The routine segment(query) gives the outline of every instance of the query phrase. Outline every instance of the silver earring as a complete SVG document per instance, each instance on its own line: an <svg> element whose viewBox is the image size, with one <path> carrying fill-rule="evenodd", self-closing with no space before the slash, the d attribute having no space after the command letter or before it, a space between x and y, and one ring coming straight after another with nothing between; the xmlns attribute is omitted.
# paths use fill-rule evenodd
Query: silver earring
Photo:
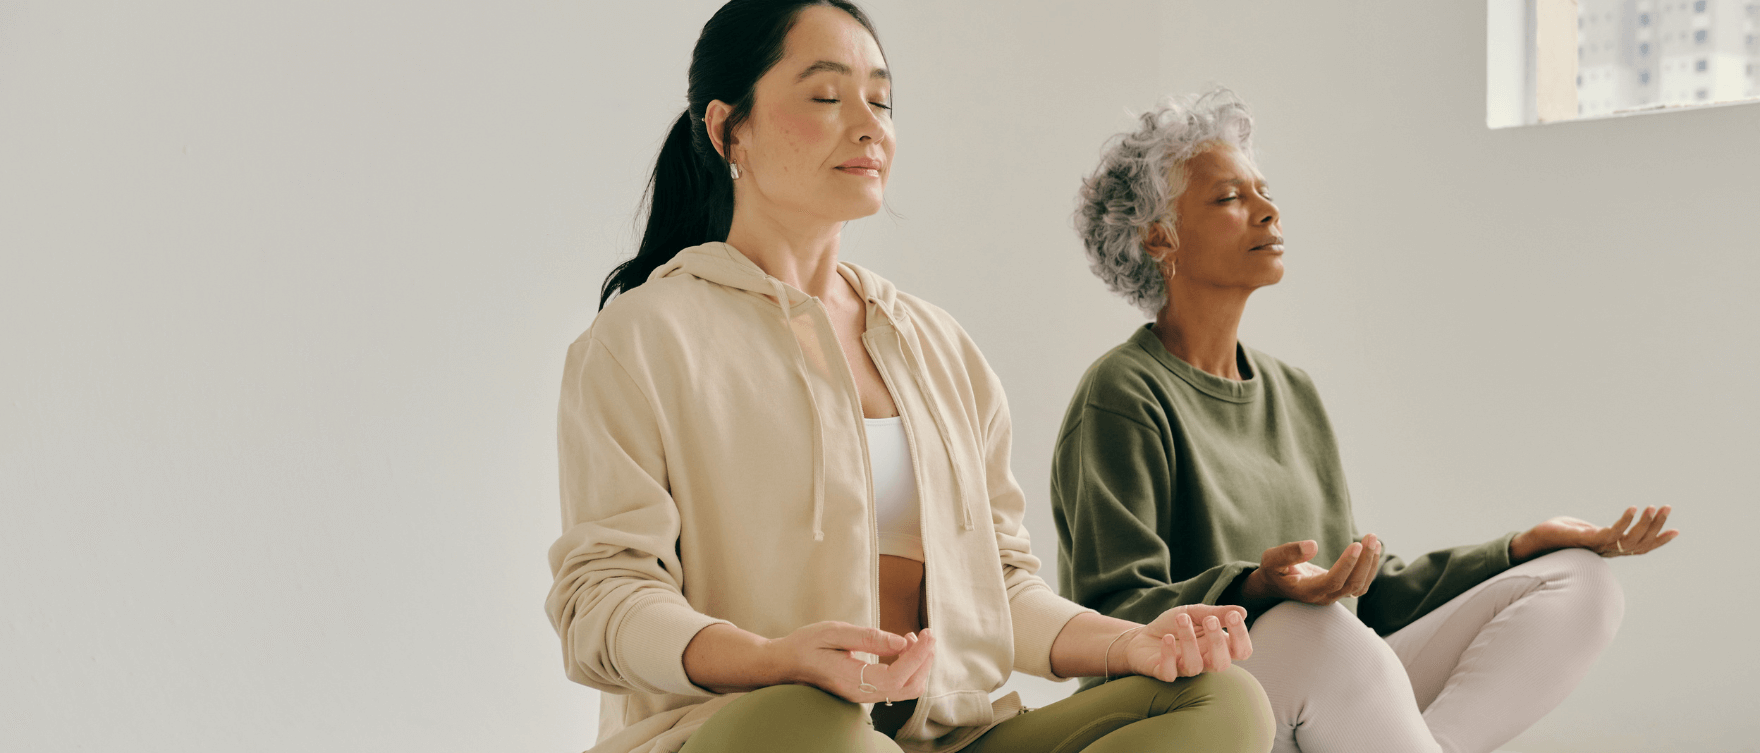
<svg viewBox="0 0 1760 753"><path fill-rule="evenodd" d="M740 176L740 171L736 163L731 163L730 161L729 165L732 179L738 180Z"/></svg>

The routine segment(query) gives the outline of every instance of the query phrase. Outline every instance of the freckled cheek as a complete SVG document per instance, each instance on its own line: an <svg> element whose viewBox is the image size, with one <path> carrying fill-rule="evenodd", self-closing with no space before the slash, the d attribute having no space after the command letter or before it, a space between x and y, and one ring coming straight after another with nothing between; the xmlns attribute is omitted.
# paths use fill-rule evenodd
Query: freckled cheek
<svg viewBox="0 0 1760 753"><path fill-rule="evenodd" d="M781 149L794 162L822 155L824 142L829 136L829 129L821 118L798 114L783 113L774 117L774 124L779 135Z"/></svg>

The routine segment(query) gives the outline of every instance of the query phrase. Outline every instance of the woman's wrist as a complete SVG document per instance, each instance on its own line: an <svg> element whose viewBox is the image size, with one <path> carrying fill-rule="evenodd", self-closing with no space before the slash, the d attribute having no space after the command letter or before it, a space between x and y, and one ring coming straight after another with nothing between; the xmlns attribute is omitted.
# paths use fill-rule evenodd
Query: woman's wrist
<svg viewBox="0 0 1760 753"><path fill-rule="evenodd" d="M723 622L709 626L700 631L687 646L683 658L686 675L693 684L716 693L728 693L754 690L768 686L802 681L799 663L785 642L774 639L767 639Z"/></svg>
<svg viewBox="0 0 1760 753"><path fill-rule="evenodd" d="M1124 640L1124 647L1119 658L1118 671L1114 671L1113 657L1115 645L1119 644L1122 639L1135 634L1140 636L1142 629L1147 626L1139 625L1122 631L1109 641L1106 649L1102 656L1103 681L1110 680L1111 677L1136 674L1129 666L1129 640Z"/></svg>
<svg viewBox="0 0 1760 753"><path fill-rule="evenodd" d="M1271 588L1269 582L1262 573L1263 567L1256 567L1247 572L1241 582L1240 595L1243 600L1257 600L1271 597L1276 595Z"/></svg>
<svg viewBox="0 0 1760 753"><path fill-rule="evenodd" d="M1546 551L1545 542L1538 541L1538 535L1533 529L1519 533L1511 539L1509 546L1509 556L1511 565L1516 565L1529 560Z"/></svg>
<svg viewBox="0 0 1760 753"><path fill-rule="evenodd" d="M806 683L807 679L795 654L780 639L766 639L762 645L757 655L759 679L766 680L766 685L796 684Z"/></svg>

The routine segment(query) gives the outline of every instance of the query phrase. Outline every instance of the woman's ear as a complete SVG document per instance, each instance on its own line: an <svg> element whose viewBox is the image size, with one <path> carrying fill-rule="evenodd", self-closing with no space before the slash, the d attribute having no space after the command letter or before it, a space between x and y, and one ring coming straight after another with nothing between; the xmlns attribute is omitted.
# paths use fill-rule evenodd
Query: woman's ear
<svg viewBox="0 0 1760 753"><path fill-rule="evenodd" d="M737 144L737 138L731 143L724 143L723 133L726 122L733 108L729 105L719 100L712 100L705 109L704 120L705 130L715 150L727 161L731 162L735 161L729 151L733 145Z"/></svg>
<svg viewBox="0 0 1760 753"><path fill-rule="evenodd" d="M1143 245L1145 254L1155 261L1165 275L1170 276L1174 263L1173 255L1178 245L1177 237L1164 221L1156 221L1143 231Z"/></svg>

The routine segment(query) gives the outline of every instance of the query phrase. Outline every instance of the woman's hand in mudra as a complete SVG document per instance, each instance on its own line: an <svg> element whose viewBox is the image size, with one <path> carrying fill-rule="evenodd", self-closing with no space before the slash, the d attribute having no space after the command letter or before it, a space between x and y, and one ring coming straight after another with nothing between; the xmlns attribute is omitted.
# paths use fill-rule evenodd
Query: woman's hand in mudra
<svg viewBox="0 0 1760 753"><path fill-rule="evenodd" d="M1242 596L1248 599L1277 598L1324 606L1346 597L1362 596L1368 589L1380 565L1381 544L1373 533L1347 547L1329 570L1308 562L1317 554L1317 543L1311 540L1287 543L1267 550L1263 553L1260 567L1249 574L1242 587Z"/></svg>
<svg viewBox="0 0 1760 753"><path fill-rule="evenodd" d="M930 629L905 636L836 621L827 621L804 626L784 637L770 642L790 681L814 686L855 703L895 702L919 697L924 691L935 655L936 641ZM897 657L889 664L869 664L851 653L866 653L884 657Z"/></svg>
<svg viewBox="0 0 1760 753"><path fill-rule="evenodd" d="M1251 640L1244 622L1246 610L1238 606L1218 606L1198 604L1178 607L1165 611L1155 620L1127 637L1123 652L1127 669L1114 674L1139 674L1167 681L1211 671L1226 671L1232 662L1248 658L1252 652Z"/></svg>
<svg viewBox="0 0 1760 753"><path fill-rule="evenodd" d="M1568 548L1584 548L1606 557L1644 554L1666 544L1680 534L1679 530L1664 528L1672 507L1665 505L1660 508L1646 507L1634 525L1633 519L1638 513L1637 507L1629 507L1612 526L1601 527L1574 517L1554 517L1518 535L1510 543L1510 556L1513 565L1550 552Z"/></svg>

